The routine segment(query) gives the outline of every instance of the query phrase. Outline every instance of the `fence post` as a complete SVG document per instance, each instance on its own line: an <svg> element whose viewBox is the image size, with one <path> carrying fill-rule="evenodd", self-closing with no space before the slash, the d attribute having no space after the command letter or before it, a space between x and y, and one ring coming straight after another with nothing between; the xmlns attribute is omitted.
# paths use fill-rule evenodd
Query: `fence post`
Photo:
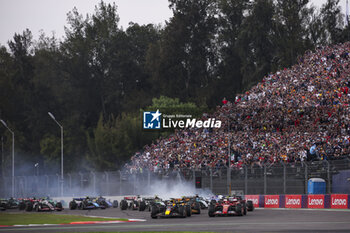
<svg viewBox="0 0 350 233"><path fill-rule="evenodd" d="M245 195L249 194L248 193L248 172L247 167L248 166L244 165L245 180L244 183L245 181Z"/></svg>
<svg viewBox="0 0 350 233"><path fill-rule="evenodd" d="M105 173L106 181L106 186L107 184L106 190L106 194L105 195L109 196L110 195L109 188L109 175L107 171L103 172Z"/></svg>
<svg viewBox="0 0 350 233"><path fill-rule="evenodd" d="M123 195L122 194L121 189L122 191L122 174L120 170L119 172L119 196Z"/></svg>
<svg viewBox="0 0 350 233"><path fill-rule="evenodd" d="M327 192L328 194L331 193L331 182L330 178L331 180L330 173L330 164L327 160L323 160L327 163Z"/></svg>
<svg viewBox="0 0 350 233"><path fill-rule="evenodd" d="M228 167L227 170L227 183L228 195L231 196L231 167Z"/></svg>
<svg viewBox="0 0 350 233"><path fill-rule="evenodd" d="M48 175L45 175L46 179L46 193L49 194L49 179Z"/></svg>
<svg viewBox="0 0 350 233"><path fill-rule="evenodd" d="M60 180L60 175L57 173L56 172L57 180L58 187L57 194L61 194L60 193L61 185L60 184L61 178ZM56 195L58 196L60 195Z"/></svg>
<svg viewBox="0 0 350 233"><path fill-rule="evenodd" d="M70 173L67 174L67 175L69 178L69 192L71 195L72 183L72 178Z"/></svg>
<svg viewBox="0 0 350 233"><path fill-rule="evenodd" d="M307 194L308 192L308 188L307 190L308 184L308 166L305 162L301 163L305 166L305 189L304 194Z"/></svg>
<svg viewBox="0 0 350 233"><path fill-rule="evenodd" d="M79 173L80 177L80 190L83 190L84 186L83 188L83 175L80 171ZM79 195L82 195L80 192Z"/></svg>
<svg viewBox="0 0 350 233"><path fill-rule="evenodd" d="M134 180L133 185L133 192L136 193L136 182L137 176L136 171L133 175Z"/></svg>
<svg viewBox="0 0 350 233"><path fill-rule="evenodd" d="M212 168L209 169L210 175L210 189L213 194L213 177Z"/></svg>
<svg viewBox="0 0 350 233"><path fill-rule="evenodd" d="M264 165L264 193L266 196L267 192L267 174L265 173L267 173L266 169L266 165Z"/></svg>
<svg viewBox="0 0 350 233"><path fill-rule="evenodd" d="M194 185L196 185L195 181L196 182L195 176L196 177L195 173L196 175L195 170L196 169L193 169L192 174L193 178L192 176L193 180L192 184L195 186L193 187L197 187Z"/></svg>
<svg viewBox="0 0 350 233"><path fill-rule="evenodd" d="M282 162L283 168L283 193L286 194L286 166L284 162Z"/></svg>

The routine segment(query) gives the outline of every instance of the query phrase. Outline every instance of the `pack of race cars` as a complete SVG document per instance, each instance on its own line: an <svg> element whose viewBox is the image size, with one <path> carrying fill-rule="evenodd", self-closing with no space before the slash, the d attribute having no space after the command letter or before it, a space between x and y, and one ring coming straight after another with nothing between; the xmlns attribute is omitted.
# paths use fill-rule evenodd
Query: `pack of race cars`
<svg viewBox="0 0 350 233"><path fill-rule="evenodd" d="M122 199L119 204L117 200L111 201L101 196L95 197L73 198L73 200L69 202L69 210L82 210L115 208L119 207L123 211L129 210L148 211L153 219L175 217L184 218L189 217L193 214L201 214L202 210L207 208L209 217L224 216L243 216L247 214L247 212L254 210L253 202L249 200L247 201L241 196L225 196L220 195L207 198L197 196L185 196L181 198L171 198L167 200L163 200L157 196L153 197L127 196ZM0 210L12 209L16 209L28 211L63 211L63 206L61 202L57 202L47 197L48 198L38 198L16 199L12 198L8 199L0 199Z"/></svg>
<svg viewBox="0 0 350 233"><path fill-rule="evenodd" d="M139 196L133 196L125 197L120 203L121 210L136 210L143 211L147 210L151 212L151 217L155 219L159 217L161 218L166 217L177 217L184 218L189 217L193 214L201 214L201 209L208 209L208 213L209 217L222 216L242 216L246 215L248 211L253 211L254 207L253 202L244 200L241 196L233 196L225 197L221 195L209 198L199 197L197 194L196 196L177 198L172 198L168 200L163 200L158 197L150 198L143 198Z"/></svg>

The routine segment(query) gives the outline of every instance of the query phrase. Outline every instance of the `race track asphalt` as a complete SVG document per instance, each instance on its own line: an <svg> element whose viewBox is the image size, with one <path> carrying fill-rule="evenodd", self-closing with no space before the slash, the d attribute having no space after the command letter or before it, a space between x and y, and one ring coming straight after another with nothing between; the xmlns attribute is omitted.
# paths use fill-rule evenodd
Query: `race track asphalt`
<svg viewBox="0 0 350 233"><path fill-rule="evenodd" d="M350 211L322 210L294 209L255 209L254 212L249 212L247 216L240 217L236 216L232 217L219 217L209 218L206 209L200 215L196 215L183 219L176 218L170 219L152 219L149 212L131 211L133 210L122 211L118 208L114 208L103 210L92 210L88 211L78 210L65 210L59 213L57 212L51 214L67 214L112 217L135 219L145 219L146 221L140 222L104 224L74 225L15 227L0 227L0 233L20 232L24 233L35 232L111 232L144 231L193 231L198 232L202 231L211 232L350 232ZM12 213L17 211L8 211Z"/></svg>

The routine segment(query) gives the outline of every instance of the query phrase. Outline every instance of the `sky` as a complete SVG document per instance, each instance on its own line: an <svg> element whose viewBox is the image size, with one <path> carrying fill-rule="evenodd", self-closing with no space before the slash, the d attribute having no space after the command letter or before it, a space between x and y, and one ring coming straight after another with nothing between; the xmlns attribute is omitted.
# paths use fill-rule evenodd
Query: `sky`
<svg viewBox="0 0 350 233"><path fill-rule="evenodd" d="M64 35L64 26L67 26L67 13L75 7L78 9L78 12L84 15L94 13L94 8L101 0L0 0L0 45L6 45L8 40L12 40L14 33L21 33L27 28L32 32L34 39L38 39L41 29L46 35L51 36L54 31L56 38L62 39ZM168 0L104 0L104 2L109 3L115 2L118 7L118 13L120 17L119 25L126 29L128 26L129 22L144 24L152 23L156 24L163 23L172 16L172 12L168 7ZM315 6L320 6L327 0L310 0ZM343 12L345 13L346 0L340 0Z"/></svg>

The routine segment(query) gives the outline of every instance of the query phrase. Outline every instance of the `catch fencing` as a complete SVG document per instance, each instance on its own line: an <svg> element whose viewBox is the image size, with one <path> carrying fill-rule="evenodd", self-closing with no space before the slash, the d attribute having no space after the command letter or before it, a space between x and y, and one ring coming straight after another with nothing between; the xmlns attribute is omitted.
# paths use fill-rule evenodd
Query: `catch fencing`
<svg viewBox="0 0 350 233"><path fill-rule="evenodd" d="M290 164L281 163L273 166L266 165L262 166L244 166L241 168L234 168L228 169L224 167L212 169L203 169L159 170L155 172L144 170L142 172L118 171L79 173L66 173L62 181L59 174L55 175L31 176L15 176L15 182L14 197L28 197L61 196L61 181L63 184L63 196L94 196L101 195L105 196L142 195L156 194L162 192L167 192L173 189L181 189L188 188L198 193L204 190L209 191L214 194L240 193L245 194L260 194L264 195L271 194L307 194L307 186L309 178L323 178L326 182L326 193L345 193L350 194L350 160L347 158L339 160L309 162ZM12 193L12 177L0 177L0 197L10 197ZM178 186L178 184L183 184L183 186ZM184 190L177 190L180 192Z"/></svg>

